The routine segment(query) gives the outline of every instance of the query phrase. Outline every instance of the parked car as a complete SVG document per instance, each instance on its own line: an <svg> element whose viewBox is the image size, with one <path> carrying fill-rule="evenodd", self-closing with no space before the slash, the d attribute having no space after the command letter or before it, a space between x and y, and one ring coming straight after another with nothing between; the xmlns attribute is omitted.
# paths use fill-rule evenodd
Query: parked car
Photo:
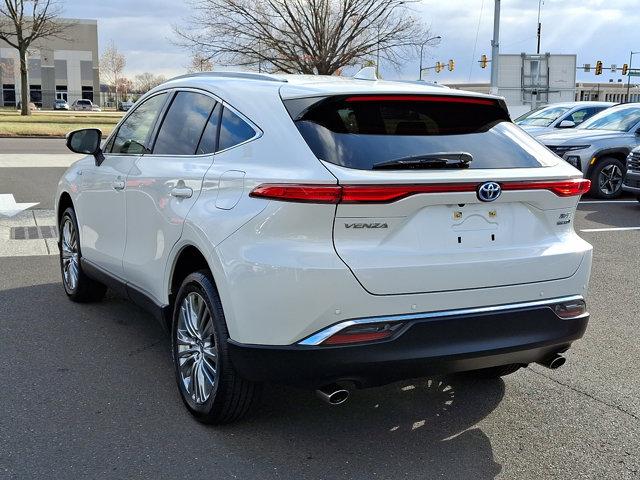
<svg viewBox="0 0 640 480"><path fill-rule="evenodd" d="M67 101L62 99L56 99L54 105L54 110L68 110L70 109L69 105Z"/></svg>
<svg viewBox="0 0 640 480"><path fill-rule="evenodd" d="M39 110L38 106L33 102L29 102L28 106L30 111L32 112L37 111ZM21 110L21 101L18 101L16 105L16 109L19 110Z"/></svg>
<svg viewBox="0 0 640 480"><path fill-rule="evenodd" d="M591 263L592 247L574 232L573 219L579 198L591 185L579 173L512 123L502 98L406 83L322 77L221 72L181 76L146 93L119 123L101 149L99 129L76 130L66 137L70 150L87 155L69 168L60 181L56 199L62 280L67 296L76 303L100 300L108 286L153 311L170 333L177 386L187 409L201 421L220 424L238 419L251 407L264 381L318 388L318 395L333 405L346 401L350 390L418 376L469 371L482 378L503 376L535 361L553 369L565 362L561 354L583 335L589 318L584 299Z"/></svg>
<svg viewBox="0 0 640 480"><path fill-rule="evenodd" d="M593 116L602 111L616 104L612 102L600 102L583 101L579 102L569 102L546 105L530 111L519 117L514 122L534 137L546 133L552 132L556 129L574 128Z"/></svg>
<svg viewBox="0 0 640 480"><path fill-rule="evenodd" d="M132 101L122 101L124 102L120 102L118 106L118 110L122 111L126 111L125 112L131 109L134 104Z"/></svg>
<svg viewBox="0 0 640 480"><path fill-rule="evenodd" d="M540 135L536 138L542 143L573 166L582 171L584 177L592 180L591 194L599 198L607 199L619 197L622 193L622 183L626 168L625 163L628 155L632 149L640 145L640 103L630 103L612 107L596 115L574 129Z"/></svg>
<svg viewBox="0 0 640 480"><path fill-rule="evenodd" d="M635 194L638 201L640 201L640 146L631 152L627 158L626 167L627 167L622 187L622 190Z"/></svg>
<svg viewBox="0 0 640 480"><path fill-rule="evenodd" d="M86 99L76 99L73 103L70 110L77 111L101 111L99 107L90 100Z"/></svg>

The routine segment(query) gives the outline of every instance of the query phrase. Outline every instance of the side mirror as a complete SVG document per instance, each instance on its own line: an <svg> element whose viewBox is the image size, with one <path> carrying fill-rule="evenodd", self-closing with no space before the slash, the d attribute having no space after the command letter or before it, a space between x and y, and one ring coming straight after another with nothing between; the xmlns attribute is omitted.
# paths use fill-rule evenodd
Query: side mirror
<svg viewBox="0 0 640 480"><path fill-rule="evenodd" d="M576 126L575 122L574 122L570 120L564 120L560 122L560 124L556 127L559 128L573 128Z"/></svg>
<svg viewBox="0 0 640 480"><path fill-rule="evenodd" d="M68 149L75 153L89 155L93 155L96 160L96 165L99 165L104 159L100 146L102 135L101 130L92 128L73 131L67 134L66 139L66 144Z"/></svg>

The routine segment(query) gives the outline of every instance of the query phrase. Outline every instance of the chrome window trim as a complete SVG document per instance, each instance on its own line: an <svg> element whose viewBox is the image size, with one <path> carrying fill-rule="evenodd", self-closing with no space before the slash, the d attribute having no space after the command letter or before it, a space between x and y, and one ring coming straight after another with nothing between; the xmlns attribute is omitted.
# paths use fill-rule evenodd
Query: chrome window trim
<svg viewBox="0 0 640 480"><path fill-rule="evenodd" d="M372 317L348 320L335 324L305 338L295 345L310 346L317 346L331 336L344 329L351 326L373 323L388 322L396 322L450 317L451 316L478 314L497 312L508 310L542 306L549 306L554 304L578 300L584 300L583 296L579 295L569 296L543 300L483 307L479 307L451 310L422 313ZM581 315L573 318L581 318L588 315L588 312Z"/></svg>

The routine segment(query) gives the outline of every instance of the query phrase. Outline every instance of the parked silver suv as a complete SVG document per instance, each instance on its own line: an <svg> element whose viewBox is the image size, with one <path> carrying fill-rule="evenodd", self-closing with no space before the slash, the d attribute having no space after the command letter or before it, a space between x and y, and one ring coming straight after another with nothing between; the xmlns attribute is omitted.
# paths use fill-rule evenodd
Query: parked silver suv
<svg viewBox="0 0 640 480"><path fill-rule="evenodd" d="M626 191L636 195L637 200L640 201L640 147L638 147L629 154L626 165L627 169L622 188Z"/></svg>
<svg viewBox="0 0 640 480"><path fill-rule="evenodd" d="M592 180L591 194L600 198L615 198L621 195L623 179L626 169L626 160L631 150L640 145L640 103L631 103L616 106L597 114L576 128L537 136L538 140L569 163L582 171L584 176Z"/></svg>

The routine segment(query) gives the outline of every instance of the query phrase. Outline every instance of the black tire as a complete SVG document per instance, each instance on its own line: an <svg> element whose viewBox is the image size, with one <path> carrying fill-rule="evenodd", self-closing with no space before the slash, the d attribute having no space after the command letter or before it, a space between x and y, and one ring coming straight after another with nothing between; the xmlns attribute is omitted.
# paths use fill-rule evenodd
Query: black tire
<svg viewBox="0 0 640 480"><path fill-rule="evenodd" d="M623 194L622 185L625 169L624 164L618 159L610 157L606 157L599 160L591 175L592 186L590 192L592 196L603 199L612 199L620 197Z"/></svg>
<svg viewBox="0 0 640 480"><path fill-rule="evenodd" d="M513 373L520 369L524 365L518 364L510 364L471 371L466 373L467 375L475 378L484 379L490 379L502 377Z"/></svg>
<svg viewBox="0 0 640 480"><path fill-rule="evenodd" d="M187 408L198 421L209 424L222 424L234 422L245 416L257 402L262 386L239 376L229 359L227 344L229 337L222 305L209 271L200 271L191 274L185 278L177 294L173 312L171 333L172 339L172 355L177 384L181 397ZM203 326L195 337L186 325L185 315L181 313L181 308L186 307L190 298L196 302L202 312L202 317L196 317L195 323ZM197 387L204 384L205 374L208 379L214 378L207 398ZM202 379L195 382L196 362L201 364ZM208 317L202 306L202 299L208 311ZM204 352L212 352L215 345L215 356ZM181 374L181 367L186 375ZM200 398L196 399L196 391ZM188 362L193 362L191 367Z"/></svg>
<svg viewBox="0 0 640 480"><path fill-rule="evenodd" d="M68 297L75 302L83 303L100 301L105 295L107 288L106 286L90 278L83 272L80 260L82 256L81 251L79 232L76 216L73 208L69 207L64 211L59 224L59 254L61 273L63 286ZM73 247L65 242L65 228L72 228ZM74 275L73 281L69 275Z"/></svg>

